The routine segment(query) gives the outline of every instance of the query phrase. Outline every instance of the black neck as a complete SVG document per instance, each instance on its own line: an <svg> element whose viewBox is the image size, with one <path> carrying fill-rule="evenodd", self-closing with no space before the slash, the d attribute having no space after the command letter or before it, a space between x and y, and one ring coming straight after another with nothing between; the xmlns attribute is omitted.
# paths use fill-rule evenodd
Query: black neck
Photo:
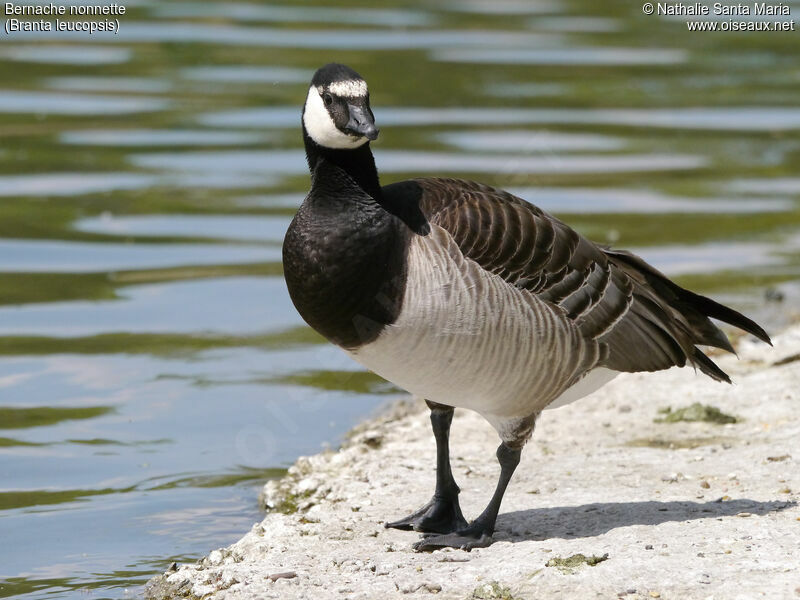
<svg viewBox="0 0 800 600"><path fill-rule="evenodd" d="M311 139L303 126L303 135L308 165L312 173L320 160L324 160L342 169L368 194L378 201L381 197L381 188L375 163L368 142L355 149L332 149L321 146Z"/></svg>

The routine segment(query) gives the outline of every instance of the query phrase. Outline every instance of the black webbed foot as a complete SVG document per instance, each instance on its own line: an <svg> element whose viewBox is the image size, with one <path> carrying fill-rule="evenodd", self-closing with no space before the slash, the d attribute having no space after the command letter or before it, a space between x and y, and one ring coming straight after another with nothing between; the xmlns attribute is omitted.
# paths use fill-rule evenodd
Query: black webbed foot
<svg viewBox="0 0 800 600"><path fill-rule="evenodd" d="M521 447L512 447L504 442L498 447L497 457L501 467L501 473L494 493L486 508L468 527L441 535L426 536L412 547L418 551L430 551L437 548L450 547L469 551L474 548L486 547L492 544L493 540L492 536L503 495L510 479L520 459Z"/></svg>
<svg viewBox="0 0 800 600"><path fill-rule="evenodd" d="M466 527L451 533L447 533L443 535L430 535L425 537L413 545L414 550L419 551L431 551L439 548L448 547L469 551L474 548L489 547L494 541L492 537L493 528L475 520L473 523Z"/></svg>
<svg viewBox="0 0 800 600"><path fill-rule="evenodd" d="M457 497L450 499L434 497L428 503L418 510L404 518L394 522L386 523L384 527L423 532L446 534L466 528L467 523L461 512Z"/></svg>

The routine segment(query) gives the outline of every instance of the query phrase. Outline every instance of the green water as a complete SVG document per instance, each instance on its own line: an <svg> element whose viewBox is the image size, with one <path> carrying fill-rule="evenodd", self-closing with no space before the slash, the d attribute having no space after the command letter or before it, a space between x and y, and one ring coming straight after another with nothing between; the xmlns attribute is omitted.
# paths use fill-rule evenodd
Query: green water
<svg viewBox="0 0 800 600"><path fill-rule="evenodd" d="M255 496L264 479L277 476L298 456L338 442L349 427L378 408L394 388L366 373L304 326L291 306L281 278L281 237L308 184L299 131L300 110L313 69L330 60L348 63L368 79L381 138L373 147L385 183L421 173L471 177L512 190L562 217L596 241L632 248L681 282L747 310L776 327L797 300L800 270L800 71L798 33L689 33L681 20L647 16L632 2L525 0L424 2L286 4L130 1L118 35L17 34L0 36L0 584L0 597L134 597L140 584L174 560L187 561L236 539L260 518ZM782 303L764 301L766 289L785 298ZM800 2L789 6L800 21Z"/></svg>

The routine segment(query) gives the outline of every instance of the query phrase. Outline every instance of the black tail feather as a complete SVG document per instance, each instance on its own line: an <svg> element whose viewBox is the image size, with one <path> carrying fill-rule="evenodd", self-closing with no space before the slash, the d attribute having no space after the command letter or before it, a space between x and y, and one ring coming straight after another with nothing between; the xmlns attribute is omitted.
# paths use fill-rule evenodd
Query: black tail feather
<svg viewBox="0 0 800 600"><path fill-rule="evenodd" d="M714 301L708 298L684 289L673 283L679 292L678 294L681 299L688 302L704 314L708 316L724 322L743 330L770 345L772 345L771 339L761 326L737 311Z"/></svg>
<svg viewBox="0 0 800 600"><path fill-rule="evenodd" d="M771 341L767 333L756 323L735 310L714 301L704 296L694 293L679 286L673 282L662 273L637 256L627 251L613 250L605 250L607 254L630 265L645 275L648 283L654 290L687 318L693 327L697 343L721 348L730 352L735 352L726 335L707 319L710 317L725 322L742 330L771 345Z"/></svg>
<svg viewBox="0 0 800 600"><path fill-rule="evenodd" d="M731 383L730 377L715 363L699 349L695 347L693 354L690 358L693 364L699 368L702 372L716 380L727 383Z"/></svg>

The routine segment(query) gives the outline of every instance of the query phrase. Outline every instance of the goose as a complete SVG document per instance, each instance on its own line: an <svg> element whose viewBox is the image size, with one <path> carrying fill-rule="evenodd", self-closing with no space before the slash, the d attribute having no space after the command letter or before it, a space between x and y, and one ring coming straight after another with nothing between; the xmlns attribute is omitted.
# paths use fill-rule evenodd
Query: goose
<svg viewBox="0 0 800 600"><path fill-rule="evenodd" d="M651 372L689 364L719 382L731 380L697 345L734 351L726 335L709 319L714 318L739 328L770 344L770 338L760 326L737 311L680 287L635 254L594 244L552 215L505 191L475 182L445 178L419 178L381 186L370 145L378 136L366 81L348 66L331 63L314 73L302 112L302 131L312 187L290 224L283 243L284 274L291 300L304 321L328 340L346 351L356 362L428 403L437 453L434 496L418 510L385 526L424 533L415 550L449 547L465 549L490 546L503 496L541 411L570 403L593 392L623 372ZM449 463L449 433L455 407L477 411L495 428L501 441L495 454L501 469L495 491L483 512L468 524L459 506L459 490Z"/></svg>

